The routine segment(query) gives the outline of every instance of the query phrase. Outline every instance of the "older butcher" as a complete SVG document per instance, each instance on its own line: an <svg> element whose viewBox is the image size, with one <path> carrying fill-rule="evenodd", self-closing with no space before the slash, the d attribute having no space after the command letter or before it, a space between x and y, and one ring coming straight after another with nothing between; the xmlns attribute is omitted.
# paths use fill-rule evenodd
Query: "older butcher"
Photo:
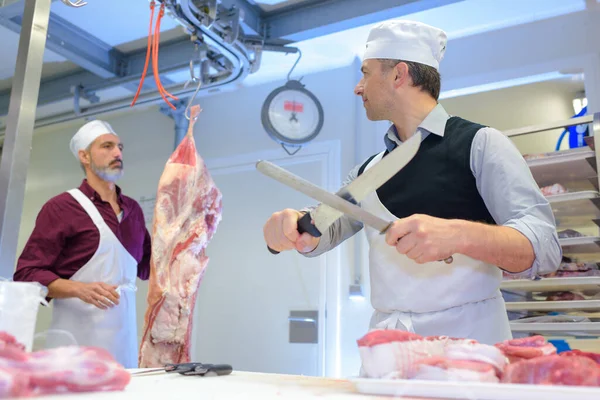
<svg viewBox="0 0 600 400"><path fill-rule="evenodd" d="M47 286L53 305L51 329L47 339L47 347L70 344L73 337L78 345L96 346L106 349L125 367L134 369L138 365L135 292L137 278L145 280L149 279L151 247L150 237L141 208L135 200L124 195L115 183L123 174L123 146L119 137L108 122L94 120L82 126L71 140L70 149L86 175L79 187L57 195L46 202L38 214L35 226L19 258L14 277L15 281L35 281Z"/></svg>

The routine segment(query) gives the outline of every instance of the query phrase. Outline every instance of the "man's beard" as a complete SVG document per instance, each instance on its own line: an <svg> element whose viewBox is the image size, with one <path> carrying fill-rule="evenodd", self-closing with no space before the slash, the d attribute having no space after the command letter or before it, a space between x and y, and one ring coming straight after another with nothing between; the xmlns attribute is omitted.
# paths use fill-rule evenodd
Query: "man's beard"
<svg viewBox="0 0 600 400"><path fill-rule="evenodd" d="M110 165L106 167L98 167L91 158L90 166L92 170L97 176L106 181L111 182L115 182L123 176L124 172L123 166L123 162L121 160L121 168L111 168Z"/></svg>

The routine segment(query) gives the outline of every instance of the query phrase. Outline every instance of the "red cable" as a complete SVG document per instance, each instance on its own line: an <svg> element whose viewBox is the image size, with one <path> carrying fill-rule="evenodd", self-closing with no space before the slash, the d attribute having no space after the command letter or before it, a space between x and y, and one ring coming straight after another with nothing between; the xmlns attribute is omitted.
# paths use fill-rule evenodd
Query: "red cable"
<svg viewBox="0 0 600 400"><path fill-rule="evenodd" d="M163 2L157 21L157 26L155 30L156 38L155 42L156 66L157 70L159 70L158 63L158 59L160 39L160 31L161 21L164 15L164 4ZM164 93L169 97L175 100L179 100L178 98L168 93L160 81L160 76L159 79L159 83L161 90Z"/></svg>
<svg viewBox="0 0 600 400"><path fill-rule="evenodd" d="M133 100L130 106L134 106L138 98L144 83L145 78L149 64L150 56L152 49L152 37L153 39L152 31L155 3L153 0L150 4L151 12L149 28L149 33L148 37L147 50L144 68L138 88Z"/></svg>

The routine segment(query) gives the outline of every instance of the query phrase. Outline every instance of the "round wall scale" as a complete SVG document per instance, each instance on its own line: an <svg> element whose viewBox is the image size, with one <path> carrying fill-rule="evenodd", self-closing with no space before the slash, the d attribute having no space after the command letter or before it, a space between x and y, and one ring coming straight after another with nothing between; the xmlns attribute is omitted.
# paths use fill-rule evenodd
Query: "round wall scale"
<svg viewBox="0 0 600 400"><path fill-rule="evenodd" d="M263 126L271 138L280 144L288 154L292 155L299 151L302 145L312 140L319 134L324 122L324 116L323 109L318 99L297 80L289 80L285 85L276 89L268 95L262 107L261 118ZM289 151L285 146L298 148L293 152Z"/></svg>

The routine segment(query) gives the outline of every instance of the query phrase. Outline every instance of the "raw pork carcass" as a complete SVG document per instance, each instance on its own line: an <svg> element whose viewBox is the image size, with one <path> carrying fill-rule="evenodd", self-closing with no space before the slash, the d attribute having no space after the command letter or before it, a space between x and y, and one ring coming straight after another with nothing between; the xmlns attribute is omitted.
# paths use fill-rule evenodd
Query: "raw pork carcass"
<svg viewBox="0 0 600 400"><path fill-rule="evenodd" d="M417 334L398 330L372 330L357 341L362 362L363 372L366 376L372 378L405 379L413 375L418 360L438 356L444 356L446 346L450 344L473 344L477 342L469 339L457 339L446 337L423 337Z"/></svg>
<svg viewBox="0 0 600 400"><path fill-rule="evenodd" d="M508 340L494 345L498 348L508 357L510 364L521 360L534 358L546 355L552 355L557 353L556 347L550 343L548 343L544 337L539 335L531 336L532 337Z"/></svg>
<svg viewBox="0 0 600 400"><path fill-rule="evenodd" d="M558 355L549 355L521 361L506 366L501 382L506 383L550 385L589 386L600 386L600 367L592 360L586 357L576 356L566 357L562 357Z"/></svg>
<svg viewBox="0 0 600 400"><path fill-rule="evenodd" d="M63 347L29 353L10 335L0 332L0 398L23 396L35 396L49 394L72 392L89 392L122 390L130 383L131 376L108 352L103 349L91 347Z"/></svg>
<svg viewBox="0 0 600 400"><path fill-rule="evenodd" d="M568 357L573 356L580 356L589 358L596 362L600 368L600 354L598 353L586 352L579 350L575 349L573 350L566 351L559 353L560 356L564 356Z"/></svg>
<svg viewBox="0 0 600 400"><path fill-rule="evenodd" d="M209 260L205 253L206 248L214 233L221 219L222 195L215 185L203 161L197 153L193 136L193 127L201 108L195 105L191 110L190 124L187 134L167 162L159 182L153 224L151 267L147 308L140 351L139 367L161 367L168 363L181 363L190 361L190 348L193 314L198 289Z"/></svg>

